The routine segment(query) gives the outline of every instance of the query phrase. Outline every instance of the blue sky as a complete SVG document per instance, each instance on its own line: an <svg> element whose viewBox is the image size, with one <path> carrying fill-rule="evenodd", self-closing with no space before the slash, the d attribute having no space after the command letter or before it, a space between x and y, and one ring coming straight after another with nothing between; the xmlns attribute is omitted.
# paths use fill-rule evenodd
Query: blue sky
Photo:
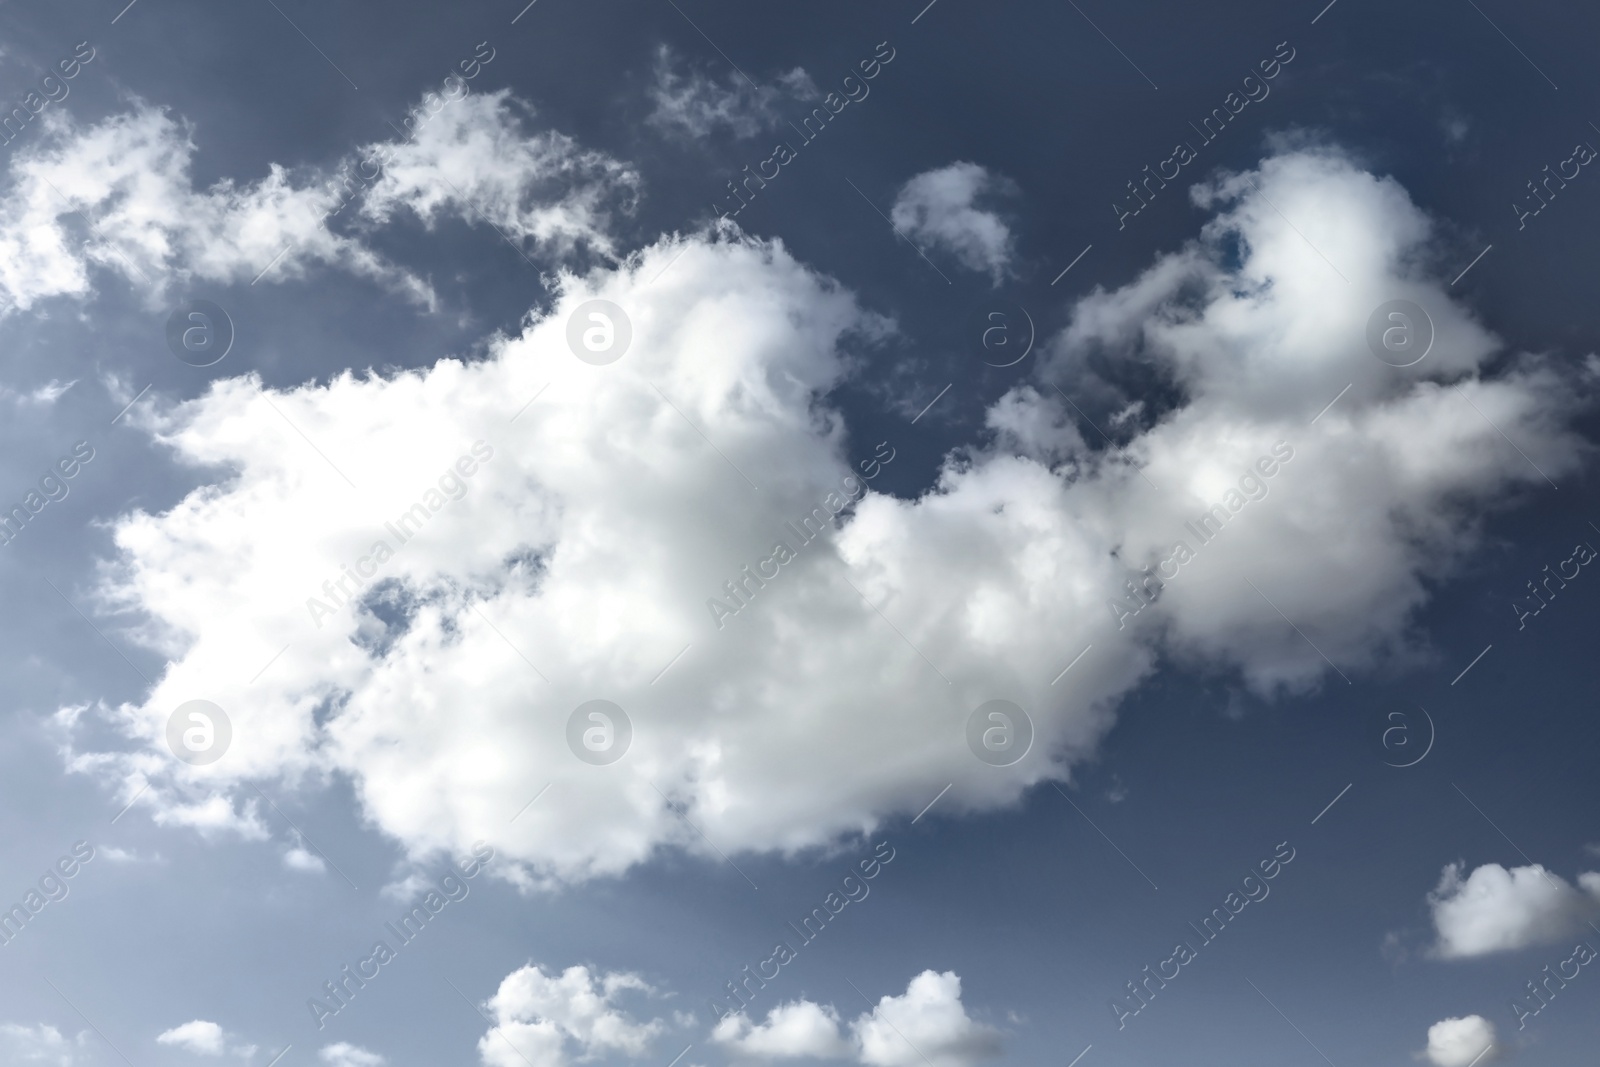
<svg viewBox="0 0 1600 1067"><path fill-rule="evenodd" d="M1586 232L1599 224L1589 14L1553 4L994 6L944 0L754 10L725 2L339 5L13 2L0 9L0 500L4 697L0 1048L7 1063L177 1065L929 1064L1046 1063L1565 1064L1595 1046L1600 897L1593 670L1600 512L1591 507L1600 340Z"/></svg>

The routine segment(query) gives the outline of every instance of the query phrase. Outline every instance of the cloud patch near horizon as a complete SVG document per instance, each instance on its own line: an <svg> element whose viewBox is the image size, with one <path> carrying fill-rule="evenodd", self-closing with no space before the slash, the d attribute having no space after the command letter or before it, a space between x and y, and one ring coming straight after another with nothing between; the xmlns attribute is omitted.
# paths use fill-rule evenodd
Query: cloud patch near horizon
<svg viewBox="0 0 1600 1067"><path fill-rule="evenodd" d="M871 1011L862 1013L844 1029L837 1008L802 999L782 1004L769 1011L764 1022L757 1024L741 1013L724 1016L713 1030L712 1040L743 1060L774 1061L796 1059L848 1060L871 1067L908 1067L931 1064L935 1067L972 1067L1001 1053L1000 1031L971 1018L961 1001L961 979L954 971L939 972L929 969L911 978L904 995L883 995Z"/></svg>

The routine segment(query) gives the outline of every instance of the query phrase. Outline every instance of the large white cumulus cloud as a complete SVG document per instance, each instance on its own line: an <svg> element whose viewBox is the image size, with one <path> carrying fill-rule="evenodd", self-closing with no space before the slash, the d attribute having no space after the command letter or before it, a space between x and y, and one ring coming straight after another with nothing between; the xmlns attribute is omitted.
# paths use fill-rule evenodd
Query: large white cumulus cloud
<svg viewBox="0 0 1600 1067"><path fill-rule="evenodd" d="M941 812L1007 805L1032 783L1062 776L1109 728L1115 705L1165 648L1243 675L1260 690L1315 685L1329 665L1250 585L1251 581L1346 673L1411 646L1407 619L1471 540L1477 510L1540 478L1500 431L1554 478L1578 461L1558 376L1530 361L1480 377L1498 343L1415 265L1428 222L1399 189L1322 150L1296 150L1204 191L1219 212L1198 243L1161 259L1128 287L1084 299L1040 376L993 405L988 442L952 453L933 488L913 501L868 491L831 534L803 545L785 528L836 493L878 442L855 439L826 398L890 327L775 243L709 236L659 242L617 268L566 280L554 307L472 365L446 359L424 373L355 377L278 392L241 377L153 417L150 426L183 462L216 468L215 481L166 512L122 517L101 592L141 612L170 665L146 700L111 712L147 747L132 754L79 754L78 765L122 776L127 797L147 781L159 818L202 825L257 826L245 780L348 775L370 819L417 855L487 839L520 877L569 880L622 871L664 846L730 852L812 847L919 810L949 782ZM1280 441L1295 455L1164 588L1123 630L1108 605L1132 576L1170 555L1184 528ZM480 439L494 452L367 584L368 606L311 622L305 601L356 561ZM1149 366L1164 388L1122 422L1123 451L1087 446L1057 389L1107 392L1090 371L1106 355ZM1439 327L1434 356L1407 371L1379 364L1363 341L1368 312L1396 296L1423 302ZM216 701L234 718L234 747L215 765L175 768L160 738L171 709L196 696ZM995 697L1022 704L1038 727L1032 752L1006 770L976 761L964 742L971 709ZM634 721L632 749L610 767L580 763L564 741L568 714L596 697L617 702ZM614 300L632 318L633 344L620 362L599 368L573 358L566 319L589 298ZM796 555L719 630L705 602L783 539ZM1059 670L1091 642L1094 649L1056 686ZM1310 419L1348 383L1351 390L1313 425Z"/></svg>

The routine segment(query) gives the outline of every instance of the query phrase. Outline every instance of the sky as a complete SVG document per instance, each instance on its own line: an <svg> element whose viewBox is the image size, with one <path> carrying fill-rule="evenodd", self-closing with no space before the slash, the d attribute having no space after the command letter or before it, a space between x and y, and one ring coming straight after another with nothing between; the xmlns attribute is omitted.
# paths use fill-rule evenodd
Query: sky
<svg viewBox="0 0 1600 1067"><path fill-rule="evenodd" d="M706 0L414 4L5 0L0 15L0 567L10 609L0 615L0 1062L58 1067L927 1065L1568 1065L1600 1041L1600 742L1591 638L1600 624L1600 509L1594 509L1600 334L1588 233L1600 225L1594 12L1540 2L995 4L950 0L758 7Z"/></svg>

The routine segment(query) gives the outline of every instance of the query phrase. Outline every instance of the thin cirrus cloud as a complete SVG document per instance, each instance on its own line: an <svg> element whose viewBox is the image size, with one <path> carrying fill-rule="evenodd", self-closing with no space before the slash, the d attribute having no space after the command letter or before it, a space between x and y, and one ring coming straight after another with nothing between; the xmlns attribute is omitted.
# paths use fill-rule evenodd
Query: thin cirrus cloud
<svg viewBox="0 0 1600 1067"><path fill-rule="evenodd" d="M90 714L111 718L134 743L129 750L74 752L71 765L143 796L158 821L263 835L250 780L348 778L367 817L418 860L485 840L497 850L496 874L530 886L619 874L665 849L790 853L836 841L921 809L948 782L947 814L1004 807L1094 750L1125 694L1165 655L1238 674L1258 693L1298 692L1398 657L1425 655L1411 623L1428 594L1477 544L1479 515L1577 465L1583 447L1567 425L1581 403L1558 369L1530 356L1513 357L1419 265L1431 224L1394 181L1364 172L1333 147L1280 148L1249 175L1225 175L1195 192L1214 214L1195 241L1159 257L1135 281L1079 300L1036 374L989 407L984 437L952 452L926 492L901 499L854 480L874 450L826 400L867 353L896 342L893 325L775 243L726 229L660 241L585 275L562 275L556 300L476 361L271 390L253 376L217 380L205 395L136 415L179 464L230 472L162 513L133 510L118 519L99 595L148 618L136 635L169 662L154 687L136 702L61 710L64 729ZM1088 445L1062 393L1115 394L1119 383L1095 377L1104 355L1137 356L1170 383L1163 400L1124 421L1118 450ZM970 711L1000 693L1022 705L1035 721L1034 752L1008 776L988 775L963 740ZM1437 325L1436 356L1403 372L1375 360L1362 340L1371 309L1400 295L1425 304ZM161 740L170 709L197 696L218 702L249 741L209 766L174 765ZM572 709L597 697L620 704L638 727L625 758L600 770L571 757L563 733ZM613 300L632 319L632 348L607 368L577 361L567 343L567 318L591 298ZM311 608L428 491L439 501L426 526L321 613ZM1189 556L1134 616L1127 584L1171 563L1181 542ZM477 443L493 452L447 500L433 487ZM785 527L816 511L836 528L804 543ZM1185 526L1216 504L1228 522L1203 543ZM733 618L710 607L737 578L749 600ZM781 539L793 554L759 587L741 568L773 563ZM1064 665L1092 644L1064 686L1051 686ZM543 782L559 802L524 808ZM1257 462L1293 454L1265 480Z"/></svg>
<svg viewBox="0 0 1600 1067"><path fill-rule="evenodd" d="M796 67L776 77L772 82L758 86L732 71L720 82L683 61L665 44L657 51L653 84L649 92L652 108L647 121L664 133L704 139L723 128L738 138L750 138L782 122L780 107L786 101L814 99L820 93L804 68Z"/></svg>
<svg viewBox="0 0 1600 1067"><path fill-rule="evenodd" d="M559 258L583 247L607 256L612 248L611 225L633 210L641 180L633 169L552 130L531 130L534 111L504 90L447 99L434 108L417 107L410 137L362 146L330 168L273 166L253 183L228 179L197 189L193 175L196 129L161 108L141 103L90 126L79 126L63 111L43 116L43 136L12 158L0 196L0 309L24 312L48 297L89 297L97 269L118 275L155 301L186 278L233 284L302 279L315 269L331 267L370 279L428 309L437 305L428 282L367 246L366 232L404 215L430 226L447 216L478 226L486 220L525 251Z"/></svg>
<svg viewBox="0 0 1600 1067"><path fill-rule="evenodd" d="M77 383L77 378L64 383L52 377L46 382L31 389L19 390L0 383L0 399L9 400L19 408L29 407L39 409L49 409Z"/></svg>
<svg viewBox="0 0 1600 1067"><path fill-rule="evenodd" d="M1444 868L1439 883L1427 898L1436 937L1433 953L1442 959L1465 959L1558 943L1589 928L1589 924L1600 917L1600 872L1579 873L1576 887L1538 864L1508 869L1498 864L1484 864L1463 876L1464 864L1456 863Z"/></svg>
<svg viewBox="0 0 1600 1067"><path fill-rule="evenodd" d="M1009 227L994 210L979 205L980 199L988 203L1014 191L1013 183L972 162L958 162L914 176L899 190L890 214L895 227L915 243L923 243L949 254L968 269L989 275L997 287L1011 271L1015 241Z"/></svg>

